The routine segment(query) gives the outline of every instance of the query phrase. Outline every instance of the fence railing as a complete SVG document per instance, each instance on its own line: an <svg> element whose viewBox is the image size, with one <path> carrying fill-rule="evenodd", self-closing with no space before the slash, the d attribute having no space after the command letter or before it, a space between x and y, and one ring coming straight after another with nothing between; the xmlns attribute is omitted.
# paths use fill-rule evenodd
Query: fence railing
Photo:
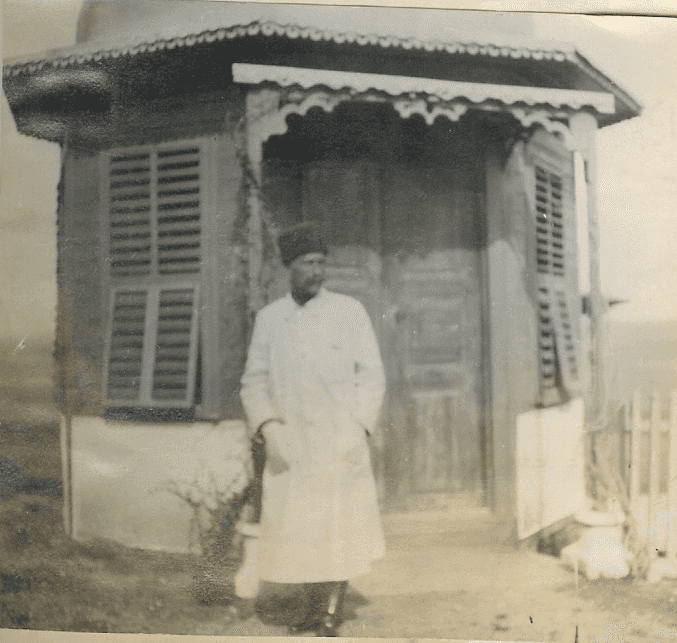
<svg viewBox="0 0 677 643"><path fill-rule="evenodd" d="M631 399L620 408L614 422L607 430L591 432L588 437L588 459L593 462L603 459L620 473L633 512L639 536L649 544L650 553L656 555L661 554L673 559L677 557L677 390L664 400L655 392L648 398L643 398L637 390ZM588 480L589 491L595 495L595 482Z"/></svg>

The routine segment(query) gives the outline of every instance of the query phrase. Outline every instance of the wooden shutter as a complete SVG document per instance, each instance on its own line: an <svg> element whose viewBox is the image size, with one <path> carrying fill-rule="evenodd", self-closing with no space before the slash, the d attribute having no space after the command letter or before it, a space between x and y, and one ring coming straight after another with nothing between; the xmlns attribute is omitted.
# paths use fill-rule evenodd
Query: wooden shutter
<svg viewBox="0 0 677 643"><path fill-rule="evenodd" d="M562 176L548 170L537 164L534 169L535 178L536 230L537 252L537 271L542 274L550 274L564 278L566 272L565 263L563 203L562 198Z"/></svg>
<svg viewBox="0 0 677 643"><path fill-rule="evenodd" d="M192 405L195 376L197 337L197 288L190 286L159 289L154 359L152 374L151 398L153 403L175 403L179 400L184 406Z"/></svg>
<svg viewBox="0 0 677 643"><path fill-rule="evenodd" d="M184 143L157 151L157 252L158 272L162 275L192 274L199 273L201 260L201 182L200 147Z"/></svg>
<svg viewBox="0 0 677 643"><path fill-rule="evenodd" d="M202 225L204 197L204 173L203 151L197 141L184 141L153 147L136 147L116 150L110 155L107 167L107 183L109 234L110 276L114 281L128 278L187 275L199 275L202 261Z"/></svg>
<svg viewBox="0 0 677 643"><path fill-rule="evenodd" d="M111 316L105 385L107 398L120 401L120 403L137 401L140 397L144 347L148 293L148 289L129 289L119 288L112 293Z"/></svg>
<svg viewBox="0 0 677 643"><path fill-rule="evenodd" d="M574 190L573 157L555 137L539 131L529 145L529 151L532 182L527 188L531 198L535 245L535 257L538 317L539 382L542 400L546 405L557 398L557 388L562 387L570 397L580 386L578 346L579 342L578 319L577 254L576 220Z"/></svg>
<svg viewBox="0 0 677 643"><path fill-rule="evenodd" d="M538 300L539 310L538 326L539 330L539 357L541 385L544 390L553 390L560 384L571 394L578 388L580 379L577 343L577 331L565 282L551 276L544 275L540 279Z"/></svg>
<svg viewBox="0 0 677 643"><path fill-rule="evenodd" d="M553 326L555 333L559 371L562 383L566 390L571 393L578 387L580 378L579 374L576 330L566 288L559 285L553 289L554 296L553 307Z"/></svg>
<svg viewBox="0 0 677 643"><path fill-rule="evenodd" d="M114 406L142 406L182 408L192 406L196 375L199 291L195 284L174 284L132 288L124 287L114 288L111 297L111 319L106 359L105 382L106 396Z"/></svg>
<svg viewBox="0 0 677 643"><path fill-rule="evenodd" d="M110 259L110 273L113 278L150 275L152 260L152 241L151 152L132 149L111 156L109 162L109 195Z"/></svg>
<svg viewBox="0 0 677 643"><path fill-rule="evenodd" d="M554 307L552 297L552 291L550 287L541 283L538 288L538 340L539 374L541 393L552 390L556 387L556 367L555 334L553 319L554 313Z"/></svg>

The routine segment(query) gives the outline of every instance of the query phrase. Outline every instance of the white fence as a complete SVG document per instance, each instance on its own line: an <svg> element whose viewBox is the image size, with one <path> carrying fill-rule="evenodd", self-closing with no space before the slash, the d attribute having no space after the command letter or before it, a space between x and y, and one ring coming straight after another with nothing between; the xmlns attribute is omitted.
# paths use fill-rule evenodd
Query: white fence
<svg viewBox="0 0 677 643"><path fill-rule="evenodd" d="M603 458L609 464L613 465L615 461L624 484L636 521L639 538L648 541L650 553L655 556L660 553L671 559L677 558L677 391L673 392L668 399L661 400L657 392L645 400L637 390L631 401L622 406L618 413L615 426L606 431L600 431L589 434L589 456L593 460ZM594 481L591 490L594 494Z"/></svg>

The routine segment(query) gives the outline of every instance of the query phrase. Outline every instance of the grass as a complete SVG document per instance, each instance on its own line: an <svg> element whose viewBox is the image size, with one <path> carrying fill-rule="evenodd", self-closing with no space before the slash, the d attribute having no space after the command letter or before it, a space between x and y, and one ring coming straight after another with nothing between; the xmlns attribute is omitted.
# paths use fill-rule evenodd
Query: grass
<svg viewBox="0 0 677 643"><path fill-rule="evenodd" d="M27 336L22 345L15 339L0 338L0 399L2 403L0 426L42 426L56 421L58 413L54 399L53 375L54 371L53 352L53 339L49 336Z"/></svg>
<svg viewBox="0 0 677 643"><path fill-rule="evenodd" d="M79 543L67 538L60 527L58 507L43 505L33 512L26 511L27 500L23 497L14 497L10 508L4 510L2 549L7 555L0 568L0 627L48 630L104 632L135 632L194 633L201 623L232 621L237 613L224 607L229 603L201 602L196 595L196 587L201 569L199 557L194 555L178 555L131 550L109 542ZM225 565L219 571L226 585L234 570Z"/></svg>
<svg viewBox="0 0 677 643"><path fill-rule="evenodd" d="M19 467L22 475L58 483L51 496L8 493L12 486L3 479L3 469L0 465L0 628L26 628L39 630L220 635L229 624L253 615L253 605L234 596L233 579L240 562L241 545L236 538L218 555L207 556L162 553L131 549L108 541L82 543L74 541L64 532L62 516L63 501L60 496L61 464L58 418L53 392L53 343L50 337L28 337L20 349L17 343L0 337L0 460L11 458L11 466L4 466L4 474Z"/></svg>
<svg viewBox="0 0 677 643"><path fill-rule="evenodd" d="M0 499L0 628L15 628L91 632L133 632L179 634L216 634L228 623L247 613L252 608L235 598L232 581L240 559L240 548L236 542L219 560L188 554L171 554L131 549L108 541L81 543L72 540L63 532L62 498L20 494ZM16 426L4 424L0 428L0 453L15 459L24 474L60 480L59 432L55 425Z"/></svg>

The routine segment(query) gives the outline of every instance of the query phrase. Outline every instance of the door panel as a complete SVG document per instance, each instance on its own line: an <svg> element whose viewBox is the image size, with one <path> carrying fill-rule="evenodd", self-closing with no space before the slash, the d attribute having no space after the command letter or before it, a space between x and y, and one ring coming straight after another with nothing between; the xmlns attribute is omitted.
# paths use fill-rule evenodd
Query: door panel
<svg viewBox="0 0 677 643"><path fill-rule="evenodd" d="M480 199L467 188L467 183L457 170L441 167L400 167L393 170L390 190L386 190L387 210L394 216L384 224L399 225L401 229L389 229L384 235L395 257L389 263L386 278L395 304L400 351L393 358L400 366L390 370L399 380L409 420L407 431L410 458L409 489L420 492L479 490L482 481L480 452L481 444L480 409L481 393L481 326L479 250L474 229L480 215Z"/></svg>

